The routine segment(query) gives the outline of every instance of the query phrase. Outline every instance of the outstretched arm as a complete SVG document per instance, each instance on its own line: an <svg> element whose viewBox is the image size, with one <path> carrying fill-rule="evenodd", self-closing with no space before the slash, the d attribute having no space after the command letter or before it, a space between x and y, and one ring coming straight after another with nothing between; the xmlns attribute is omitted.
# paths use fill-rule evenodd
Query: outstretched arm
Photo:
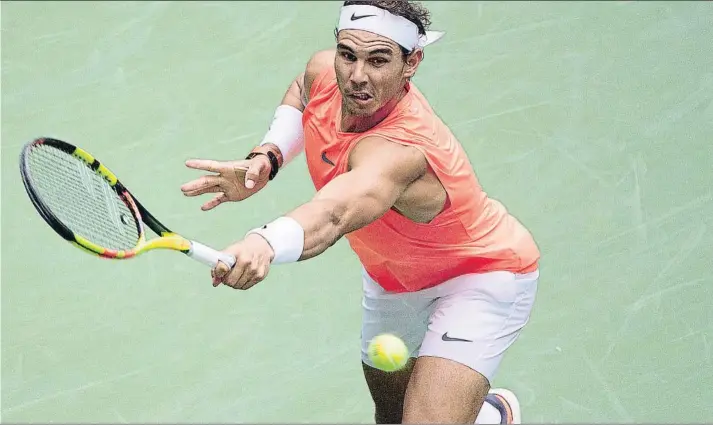
<svg viewBox="0 0 713 425"><path fill-rule="evenodd" d="M192 197L207 194L216 194L202 206L202 210L209 210L227 201L241 201L251 196L266 186L269 180L275 177L279 169L288 163L302 151L304 146L302 120L302 114L309 99L310 90L316 77L328 67L334 66L334 50L316 52L308 62L304 71L292 81L275 112L270 128L261 142L250 154L248 159L235 161L221 161L194 159L186 161L186 167L218 174L202 176L182 185L181 190L187 196Z"/></svg>
<svg viewBox="0 0 713 425"><path fill-rule="evenodd" d="M427 172L427 162L425 157L418 149L400 145L377 138L365 138L353 149L349 162L350 170L334 179L322 188L311 201L272 222L252 231L241 241L227 248L225 252L235 256L237 261L232 270L221 264L214 270L214 286L222 282L236 289L247 289L265 278L271 263L286 263L309 259L320 254L339 240L342 236L365 226L379 218L391 208L409 185Z"/></svg>
<svg viewBox="0 0 713 425"><path fill-rule="evenodd" d="M322 188L311 201L290 212L287 216L294 219L304 230L304 245L300 260L308 259L320 254L339 240L344 235L367 225L380 217L390 209L408 186L426 172L427 163L422 153L416 149L376 139L365 139L355 148L350 162L352 170L337 177Z"/></svg>

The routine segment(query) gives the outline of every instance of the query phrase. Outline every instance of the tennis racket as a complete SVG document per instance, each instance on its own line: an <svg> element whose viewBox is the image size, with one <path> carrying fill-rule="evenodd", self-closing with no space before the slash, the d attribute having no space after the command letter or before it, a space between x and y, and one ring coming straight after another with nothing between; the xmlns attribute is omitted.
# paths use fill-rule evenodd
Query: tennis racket
<svg viewBox="0 0 713 425"><path fill-rule="evenodd" d="M162 224L131 194L108 168L83 149L63 141L50 138L40 138L27 143L23 148L20 158L21 176L28 195L39 214L49 226L63 238L86 252L108 259L128 259L150 250L163 249L179 251L204 264L213 267L220 261L232 268L235 263L235 258L173 232ZM158 236L147 240L146 227Z"/></svg>

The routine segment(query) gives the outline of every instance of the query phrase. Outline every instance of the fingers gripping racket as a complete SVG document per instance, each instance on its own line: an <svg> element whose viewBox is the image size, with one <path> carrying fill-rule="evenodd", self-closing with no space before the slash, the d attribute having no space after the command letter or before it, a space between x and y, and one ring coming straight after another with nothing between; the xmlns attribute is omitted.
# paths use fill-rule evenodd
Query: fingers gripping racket
<svg viewBox="0 0 713 425"><path fill-rule="evenodd" d="M59 235L76 246L92 254L109 259L127 259L155 249L166 249L179 251L200 262L213 267L220 261L231 267L235 264L235 258L173 232L163 225L139 203L110 170L87 152L66 142L49 138L40 138L26 144L21 152L20 165L23 182L30 199L40 215ZM146 238L146 226L158 236L151 239Z"/></svg>

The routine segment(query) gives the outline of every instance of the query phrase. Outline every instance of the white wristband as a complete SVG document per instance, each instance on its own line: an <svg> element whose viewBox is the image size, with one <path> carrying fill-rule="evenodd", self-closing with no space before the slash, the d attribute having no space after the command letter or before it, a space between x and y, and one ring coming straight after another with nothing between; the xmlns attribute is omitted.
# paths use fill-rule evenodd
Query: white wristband
<svg viewBox="0 0 713 425"><path fill-rule="evenodd" d="M279 105L276 110L270 128L259 145L270 143L275 144L281 151L283 158L283 167L298 155L304 148L304 133L302 121L303 113L298 109L289 105Z"/></svg>
<svg viewBox="0 0 713 425"><path fill-rule="evenodd" d="M283 216L267 224L262 227L250 230L246 235L255 233L261 235L270 245L273 249L275 254L271 264L278 264L289 263L298 261L303 252L304 242L304 230L300 224L292 218Z"/></svg>

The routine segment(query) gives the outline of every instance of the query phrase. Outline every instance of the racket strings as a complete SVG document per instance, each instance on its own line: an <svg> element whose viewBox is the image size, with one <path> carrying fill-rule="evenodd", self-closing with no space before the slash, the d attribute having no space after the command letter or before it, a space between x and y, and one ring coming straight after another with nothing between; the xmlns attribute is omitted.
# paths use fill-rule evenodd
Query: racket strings
<svg viewBox="0 0 713 425"><path fill-rule="evenodd" d="M114 250L126 250L136 246L139 236L135 217L121 198L101 176L94 171L84 162L73 156L52 147L40 145L33 149L29 157L30 174L40 197L54 215L73 232L102 247Z"/></svg>

